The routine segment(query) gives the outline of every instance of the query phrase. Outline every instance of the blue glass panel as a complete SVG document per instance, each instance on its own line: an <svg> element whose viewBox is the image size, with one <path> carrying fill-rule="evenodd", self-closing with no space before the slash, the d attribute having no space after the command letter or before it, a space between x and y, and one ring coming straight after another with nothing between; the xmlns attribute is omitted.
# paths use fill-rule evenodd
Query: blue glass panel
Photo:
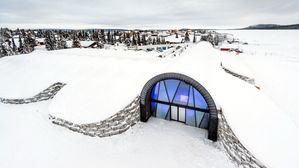
<svg viewBox="0 0 299 168"><path fill-rule="evenodd" d="M175 93L179 84L180 81L179 80L175 80L171 79L169 80L165 80L165 84L167 89L170 101L172 101Z"/></svg>
<svg viewBox="0 0 299 168"><path fill-rule="evenodd" d="M166 102L169 102L168 97L166 90L166 88L164 84L164 81L161 81L160 84L160 88L158 98L158 100Z"/></svg>
<svg viewBox="0 0 299 168"><path fill-rule="evenodd" d="M207 109L207 104L205 100L201 94L195 89L194 90L195 103L195 107L200 108Z"/></svg>
<svg viewBox="0 0 299 168"><path fill-rule="evenodd" d="M155 102L151 102L151 112L154 117L156 114L157 103Z"/></svg>
<svg viewBox="0 0 299 168"><path fill-rule="evenodd" d="M209 118L209 113L205 113L202 121L200 127L203 128L208 128Z"/></svg>
<svg viewBox="0 0 299 168"><path fill-rule="evenodd" d="M157 106L156 117L165 119L166 116L169 110L169 105L165 105L165 104L158 103Z"/></svg>
<svg viewBox="0 0 299 168"><path fill-rule="evenodd" d="M202 121L204 114L204 112L196 111L196 126L199 127L200 127L200 125Z"/></svg>
<svg viewBox="0 0 299 168"><path fill-rule="evenodd" d="M196 126L195 123L195 111L190 109L186 109L186 124L192 126Z"/></svg>
<svg viewBox="0 0 299 168"><path fill-rule="evenodd" d="M160 82L156 83L151 92L151 98L153 99L157 99L158 97L159 83Z"/></svg>
<svg viewBox="0 0 299 168"><path fill-rule="evenodd" d="M194 87L190 86L190 91L189 95L188 106L193 107L194 107L194 99L193 92L193 88Z"/></svg>
<svg viewBox="0 0 299 168"><path fill-rule="evenodd" d="M178 89L173 102L178 104L187 105L188 98L189 86L189 85L184 82L181 82Z"/></svg>

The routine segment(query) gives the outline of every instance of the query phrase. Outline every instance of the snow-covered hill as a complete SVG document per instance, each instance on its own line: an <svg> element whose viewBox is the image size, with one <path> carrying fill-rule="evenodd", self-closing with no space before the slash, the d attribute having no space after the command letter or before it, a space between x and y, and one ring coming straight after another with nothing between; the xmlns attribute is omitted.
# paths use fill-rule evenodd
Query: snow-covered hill
<svg viewBox="0 0 299 168"><path fill-rule="evenodd" d="M35 158L40 158L41 162L34 162L38 168L42 163L50 162L49 167L53 167L58 164L82 167L84 165L96 166L111 163L111 167L121 164L127 167L140 163L147 162L149 157L165 167L217 167L232 166L222 152L214 148L210 141L204 140L196 136L204 136L205 131L184 126L178 123L166 122L152 118L148 124L139 124L124 134L109 138L102 139L85 137L53 125L47 120L47 113L79 123L88 123L101 120L117 112L125 106L140 93L142 88L147 81L156 75L167 72L175 72L187 75L200 82L210 93L218 107L222 109L230 126L243 145L266 166L275 168L286 167L296 167L299 136L298 128L294 123L295 118L291 118L285 107L290 104L282 93L289 82L278 85L272 90L270 81L260 68L255 63L262 65L268 65L266 61L262 61L258 52L265 53L265 47L255 51L256 46L267 47L266 43L260 42L239 46L244 48L244 54L239 55L231 54L226 54L212 47L209 43L202 42L194 46L190 46L180 57L159 59L156 52L86 49L70 49L50 52L38 50L31 54L1 58L0 63L0 97L13 98L30 97L56 82L62 82L68 84L49 102L26 105L6 105L0 104L0 111L3 116L0 120L0 130L5 138L0 139L1 150L0 155L0 167L7 167L10 161L19 160L30 165ZM244 73L255 78L260 86L261 90L225 72L220 65L221 61L235 72ZM282 105L275 101L283 96ZM31 148L34 155L25 155ZM291 69L288 74L294 75L296 71ZM268 66L270 72L275 71L272 66ZM293 94L292 102L298 98ZM280 50L285 50L284 46L279 46ZM271 34L264 37L269 40ZM23 137L26 145L22 146ZM269 51L275 50L268 46ZM149 164L148 167L158 166ZM297 65L295 61L291 67ZM271 93L275 91L277 95ZM181 129L186 133L181 133ZM151 142L156 140L160 142Z"/></svg>

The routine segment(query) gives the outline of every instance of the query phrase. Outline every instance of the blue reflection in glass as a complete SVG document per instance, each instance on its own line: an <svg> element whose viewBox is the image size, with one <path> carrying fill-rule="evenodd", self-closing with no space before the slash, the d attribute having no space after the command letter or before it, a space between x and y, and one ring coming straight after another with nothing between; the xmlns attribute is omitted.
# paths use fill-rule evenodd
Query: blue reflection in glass
<svg viewBox="0 0 299 168"><path fill-rule="evenodd" d="M184 120L187 125L203 128L208 128L209 122L209 113L204 112L200 111L196 111L195 108L199 108L206 109L208 108L207 104L204 98L198 90L186 83L182 81L173 79L166 79L168 80L161 81L155 84L151 92L151 100L152 98L151 105L150 111L151 110L153 116L164 119L170 120L170 105L174 105L172 103L183 105L186 105L190 108L179 107L181 108L180 112L184 112ZM160 100L168 104L163 104L155 102L154 100Z"/></svg>
<svg viewBox="0 0 299 168"><path fill-rule="evenodd" d="M208 113L204 113L204 116L200 126L202 128L208 128L209 118L209 114Z"/></svg>
<svg viewBox="0 0 299 168"><path fill-rule="evenodd" d="M184 82L181 82L178 89L173 102L179 104L183 105L187 105L188 98L189 86L189 85Z"/></svg>
<svg viewBox="0 0 299 168"><path fill-rule="evenodd" d="M169 107L171 106L159 103L157 105L156 117L165 119L166 116L169 110Z"/></svg>
<svg viewBox="0 0 299 168"><path fill-rule="evenodd" d="M179 80L169 79L170 80L165 80L165 84L167 89L170 101L172 101L175 93L180 82Z"/></svg>
<svg viewBox="0 0 299 168"><path fill-rule="evenodd" d="M195 103L195 107L200 108L207 109L207 104L205 100L201 94L195 89L194 90Z"/></svg>
<svg viewBox="0 0 299 168"><path fill-rule="evenodd" d="M166 88L164 82L165 81L161 81L160 84L160 88L158 98L158 100L166 102L169 102L167 93Z"/></svg>
<svg viewBox="0 0 299 168"><path fill-rule="evenodd" d="M194 87L190 86L190 91L189 95L188 106L193 107L194 107L194 99L193 92L193 88Z"/></svg>
<svg viewBox="0 0 299 168"><path fill-rule="evenodd" d="M205 112L196 111L196 126L199 127L200 127L200 125L203 119L204 113Z"/></svg>
<svg viewBox="0 0 299 168"><path fill-rule="evenodd" d="M152 101L151 104L151 111L153 116L156 116L156 113L157 103Z"/></svg>
<svg viewBox="0 0 299 168"><path fill-rule="evenodd" d="M190 109L186 109L186 124L192 126L196 126L195 123L195 111Z"/></svg>
<svg viewBox="0 0 299 168"><path fill-rule="evenodd" d="M157 99L158 97L159 83L160 82L156 83L151 92L151 98L153 99Z"/></svg>

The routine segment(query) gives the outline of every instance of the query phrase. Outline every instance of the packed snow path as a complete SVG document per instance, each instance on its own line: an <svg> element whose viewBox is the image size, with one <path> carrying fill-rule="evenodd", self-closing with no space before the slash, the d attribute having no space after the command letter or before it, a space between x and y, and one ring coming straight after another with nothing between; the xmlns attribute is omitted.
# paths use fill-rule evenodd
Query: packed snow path
<svg viewBox="0 0 299 168"><path fill-rule="evenodd" d="M213 143L206 139L206 130L190 127L177 122L171 122L159 119L152 118L146 123L139 123L131 129L123 134L107 138L94 138L75 133L59 126L53 125L48 119L48 101L31 104L15 105L0 104L1 117L0 120L0 130L1 134L0 143L0 168L7 168L26 167L37 168L42 167L46 168L61 167L66 167L79 168L86 167L90 168L97 167L120 167L124 168L129 167L164 167L183 168L181 167L196 168L201 167L230 168L235 166L228 158L224 152L217 148L217 144Z"/></svg>

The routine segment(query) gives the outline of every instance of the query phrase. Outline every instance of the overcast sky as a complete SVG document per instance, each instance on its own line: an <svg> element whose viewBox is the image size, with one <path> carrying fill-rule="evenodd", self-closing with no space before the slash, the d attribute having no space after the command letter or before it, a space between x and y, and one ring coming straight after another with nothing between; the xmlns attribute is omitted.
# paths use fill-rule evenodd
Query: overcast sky
<svg viewBox="0 0 299 168"><path fill-rule="evenodd" d="M290 24L299 23L299 0L145 0L52 0L0 0L0 26L8 25L18 27L45 27L60 28L103 27L126 28L180 28L184 27L197 28L205 27L206 28L222 28L241 27L254 24L265 23Z"/></svg>

